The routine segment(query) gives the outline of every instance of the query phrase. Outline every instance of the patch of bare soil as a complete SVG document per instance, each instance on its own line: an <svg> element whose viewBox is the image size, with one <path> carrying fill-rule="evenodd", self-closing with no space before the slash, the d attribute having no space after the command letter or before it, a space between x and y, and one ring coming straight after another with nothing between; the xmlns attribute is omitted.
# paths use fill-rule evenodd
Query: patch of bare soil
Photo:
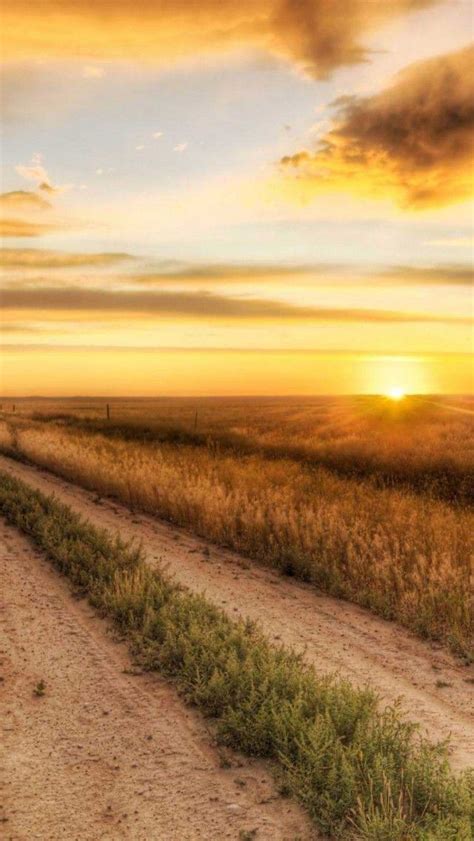
<svg viewBox="0 0 474 841"><path fill-rule="evenodd" d="M257 830L254 841L290 841L315 838L307 818L295 803L279 796L264 764L233 758L231 767L221 768L222 756L215 748L201 718L186 707L172 687L156 676L130 673L131 663L123 645L113 641L105 625L85 602L73 601L67 584L15 529L0 523L0 836L11 841L119 841L216 841L246 837L243 831Z"/></svg>
<svg viewBox="0 0 474 841"><path fill-rule="evenodd" d="M460 768L472 765L474 752L474 669L463 664L439 645L421 640L395 623L385 621L350 603L321 595L311 586L280 575L236 554L206 542L153 517L135 513L113 500L102 499L47 472L0 457L0 467L46 493L55 493L57 497L97 525L120 533L122 538L140 540L150 564L162 563L177 580L192 590L204 592L209 599L235 617L242 616L258 621L268 637L305 653L305 657L321 672L336 672L358 685L370 684L379 692L383 701L392 705L400 698L409 717L420 723L422 731L436 741L450 737L452 766Z"/></svg>

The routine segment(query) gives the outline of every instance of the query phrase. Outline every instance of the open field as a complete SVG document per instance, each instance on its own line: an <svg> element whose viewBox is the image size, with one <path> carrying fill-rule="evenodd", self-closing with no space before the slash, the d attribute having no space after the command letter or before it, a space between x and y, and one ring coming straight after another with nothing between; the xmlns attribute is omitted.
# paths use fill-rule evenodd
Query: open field
<svg viewBox="0 0 474 841"><path fill-rule="evenodd" d="M257 627L231 619L205 599L177 586L159 570L151 570L138 551L83 522L68 508L48 498L2 472L0 488L0 506L4 517L27 534L49 559L95 607L110 618L129 641L141 665L163 672L179 687L184 697L202 710L217 726L220 740L251 755L275 760L285 787L301 801L318 826L333 836L364 839L414 839L469 839L472 814L472 781L469 776L454 778L443 758L443 751L416 737L410 724L404 722L397 711L379 711L376 696L368 689L356 690L347 683L320 677L291 652L271 646ZM42 697L48 689L40 680L36 694ZM255 837L251 830L239 838Z"/></svg>
<svg viewBox="0 0 474 841"><path fill-rule="evenodd" d="M472 403L466 398L411 398L396 404L381 398L321 399L310 401L205 401L109 402L77 401L23 401L4 407L0 423L0 511L12 525L3 529L6 562L1 568L7 645L3 650L8 742L15 759L4 785L4 817L15 841L49 830L53 837L144 841L158 831L171 841L340 838L364 841L471 841L474 817L471 764L474 753L472 426ZM106 637L107 628L82 600L83 595L129 647L131 654ZM76 603L44 562L48 561L70 579ZM35 809L29 810L25 799L27 777L36 785ZM62 737L44 760L52 728ZM37 548L31 550L17 531L23 531ZM67 819L60 804L71 804Z"/></svg>
<svg viewBox="0 0 474 841"><path fill-rule="evenodd" d="M107 401L93 398L24 400L3 404L9 416L14 404L16 414L45 418L62 416L82 428L133 438L207 446L209 441L236 454L258 454L273 458L292 458L307 464L326 466L341 476L369 478L378 486L389 487L400 485L453 502L474 503L474 401L470 396L411 396L398 403L381 396L290 398L214 398L137 400L118 399L108 400L110 419L106 424Z"/></svg>
<svg viewBox="0 0 474 841"><path fill-rule="evenodd" d="M81 413L92 412L93 404L52 403L19 405L15 417L9 416L0 428L0 444L4 452L27 459L103 495L112 495L127 504L179 524L215 543L226 546L284 572L310 582L331 595L345 598L447 645L468 659L473 657L472 560L473 511L468 503L472 477L470 449L473 428L470 415L414 398L398 405L378 398L317 399L298 408L291 401L286 411L281 401L270 402L266 413L252 401L220 402L200 420L205 400L198 412L198 430L178 425L175 402L158 419L149 406L115 419L123 408L111 405L111 421L82 418ZM358 450L351 470L332 465L317 451L332 428L328 446L332 459L350 446ZM470 402L448 398L452 407L465 408ZM423 467L426 460L434 466L430 475ZM311 447L311 457L303 458L304 447ZM197 421L190 415L188 427ZM357 405L358 421L353 425Z"/></svg>

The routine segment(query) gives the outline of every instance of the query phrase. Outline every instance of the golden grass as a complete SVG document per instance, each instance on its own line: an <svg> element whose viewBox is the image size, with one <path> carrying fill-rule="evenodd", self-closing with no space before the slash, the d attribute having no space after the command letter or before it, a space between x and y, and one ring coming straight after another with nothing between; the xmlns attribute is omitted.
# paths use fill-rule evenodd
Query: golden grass
<svg viewBox="0 0 474 841"><path fill-rule="evenodd" d="M323 468L310 469L291 459L271 460L254 455L237 457L214 446L204 447L126 441L52 424L23 424L8 429L4 423L0 428L0 446L99 493L114 496L128 504L190 528L204 537L309 581L329 593L363 605L385 617L395 619L423 635L439 639L467 657L471 657L474 624L472 595L473 589L472 548L473 512L399 489L381 489L366 481L342 479Z"/></svg>
<svg viewBox="0 0 474 841"><path fill-rule="evenodd" d="M348 397L276 398L218 398L134 400L116 399L110 402L112 424L127 429L129 434L135 429L160 436L183 433L205 443L209 436L221 445L243 453L255 452L278 458L290 458L327 467L343 476L373 478L379 486L403 485L419 492L426 492L452 502L473 503L474 447L474 402L466 397L408 397L396 403L384 397L370 396ZM16 412L41 416L65 414L76 419L100 424L106 416L106 402L99 399L48 400L18 402Z"/></svg>

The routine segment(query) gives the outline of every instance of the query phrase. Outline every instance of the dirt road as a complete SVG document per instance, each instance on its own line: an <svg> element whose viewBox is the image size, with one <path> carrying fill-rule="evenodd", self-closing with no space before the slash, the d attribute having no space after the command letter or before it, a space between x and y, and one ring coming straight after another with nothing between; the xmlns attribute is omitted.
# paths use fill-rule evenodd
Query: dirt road
<svg viewBox="0 0 474 841"><path fill-rule="evenodd" d="M114 501L103 499L44 471L0 457L0 467L46 493L52 493L95 524L140 541L150 564L162 562L176 579L192 590L205 592L208 598L234 616L249 617L258 622L269 637L305 652L305 657L321 671L336 671L356 684L371 684L388 704L401 697L407 714L422 725L422 730L435 740L451 737L451 760L454 767L462 768L474 764L474 669L464 666L440 646L423 641L394 623L386 622L351 604L320 595L310 586L279 575L231 552L209 544L173 526L148 516L131 512Z"/></svg>
<svg viewBox="0 0 474 841"><path fill-rule="evenodd" d="M184 706L174 689L155 676L127 674L132 667L124 647L112 640L104 623L96 617L86 603L72 600L67 584L20 534L0 520L0 752L0 836L11 841L99 841L216 841L241 838L240 832L258 829L256 839L287 841L315 838L308 821L296 804L277 795L269 774L262 764L244 761L240 767L220 768L220 758L200 718ZM40 680L46 684L43 696L33 694Z"/></svg>

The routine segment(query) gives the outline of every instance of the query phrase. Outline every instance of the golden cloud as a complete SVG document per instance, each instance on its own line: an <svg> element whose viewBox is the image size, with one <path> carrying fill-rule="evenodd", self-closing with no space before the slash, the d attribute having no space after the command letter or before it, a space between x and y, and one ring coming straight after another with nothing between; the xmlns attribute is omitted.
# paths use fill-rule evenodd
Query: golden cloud
<svg viewBox="0 0 474 841"><path fill-rule="evenodd" d="M0 237L33 237L48 233L55 228L42 219L43 215L49 211L51 207L49 203L35 193L27 191L13 191L0 195Z"/></svg>
<svg viewBox="0 0 474 841"><path fill-rule="evenodd" d="M170 283L195 284L227 284L247 282L301 281L313 283L316 278L324 283L328 279L337 279L338 283L372 283L394 285L471 285L473 281L473 271L470 264L440 264L425 266L407 266L401 265L387 266L341 265L333 263L284 264L194 264L184 265L176 261L175 266L170 266L169 260L159 271L124 275L120 278L125 282L154 287Z"/></svg>
<svg viewBox="0 0 474 841"><path fill-rule="evenodd" d="M0 194L0 209L10 211L14 213L26 211L41 211L50 209L51 205L47 201L37 194L29 191L18 190Z"/></svg>
<svg viewBox="0 0 474 841"><path fill-rule="evenodd" d="M55 214L51 204L36 192L18 190L0 194L0 236L5 238L14 237L36 237L67 228L67 223Z"/></svg>
<svg viewBox="0 0 474 841"><path fill-rule="evenodd" d="M305 199L330 191L344 191L371 198L391 198L402 206L416 209L447 204L465 199L472 193L473 181L472 175L474 132L474 47L470 46L462 50L413 64L400 73L389 88L369 98L343 97L335 103L339 111L333 127L324 137L318 149L312 152L302 151L282 159L284 171L297 177L290 178L296 191Z"/></svg>
<svg viewBox="0 0 474 841"><path fill-rule="evenodd" d="M219 52L247 46L263 49L294 62L314 77L324 77L336 67L366 60L368 53L363 43L364 36L398 15L433 5L439 0L292 0L181 0L52 0L33 3L28 0L16 0L5 8L3 15L5 58L18 60L40 57L99 59L145 59L161 62L205 52Z"/></svg>
<svg viewBox="0 0 474 841"><path fill-rule="evenodd" d="M280 320L312 322L367 322L388 324L393 323L436 323L471 324L470 318L439 315L428 313L417 313L375 309L299 306L269 299L246 298L225 296L207 292L146 292L120 292L73 286L64 288L49 287L37 288L7 288L2 290L0 305L3 310L33 311L40 312L43 320L49 311L54 319L54 312L67 313L70 319L74 312L87 313L91 316L96 313L124 313L128 316L167 316L229 320Z"/></svg>
<svg viewBox="0 0 474 841"><path fill-rule="evenodd" d="M284 285L295 281L314 284L315 279L324 285L327 280L340 285L369 284L396 286L419 285L470 286L473 282L473 270L469 263L414 265L376 265L324 263L291 264L271 263L186 263L176 259L154 260L123 252L70 252L36 248L2 248L0 252L0 268L16 270L58 270L49 276L48 284L59 279L62 285L70 289L71 275L68 270L92 268L106 272L107 282L116 284L116 293L123 294L123 285L139 287L147 294L157 295L149 290L170 285L197 286L201 295L203 285L220 286L247 283L257 284L279 282ZM35 285L44 282L44 276L15 271L15 288L30 287L32 279ZM47 203L35 194L9 193L8 200L41 207ZM99 276L96 271L89 278L95 286ZM0 195L0 204L6 197Z"/></svg>
<svg viewBox="0 0 474 841"><path fill-rule="evenodd" d="M132 256L124 253L74 253L37 249L14 249L6 248L0 251L0 266L11 268L28 268L37 269L72 268L88 266L99 267L104 267L127 261L137 259Z"/></svg>

